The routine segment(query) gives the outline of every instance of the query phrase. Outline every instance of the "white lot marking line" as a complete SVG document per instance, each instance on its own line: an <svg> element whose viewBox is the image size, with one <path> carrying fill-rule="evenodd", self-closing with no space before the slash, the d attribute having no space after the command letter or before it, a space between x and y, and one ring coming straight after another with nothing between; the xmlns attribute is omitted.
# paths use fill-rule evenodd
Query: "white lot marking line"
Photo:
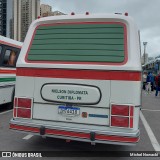
<svg viewBox="0 0 160 160"><path fill-rule="evenodd" d="M14 110L13 109L11 110L10 110L0 113L0 115L2 115L10 112Z"/></svg>
<svg viewBox="0 0 160 160"><path fill-rule="evenodd" d="M26 136L22 139L27 140L33 137L33 135L28 135Z"/></svg>
<svg viewBox="0 0 160 160"><path fill-rule="evenodd" d="M160 110L156 110L146 109L141 109L141 110L154 112L160 112Z"/></svg>
<svg viewBox="0 0 160 160"><path fill-rule="evenodd" d="M160 146L154 134L146 120L143 114L142 113L141 111L140 113L140 117L146 130L149 137L152 145L155 151L160 151Z"/></svg>

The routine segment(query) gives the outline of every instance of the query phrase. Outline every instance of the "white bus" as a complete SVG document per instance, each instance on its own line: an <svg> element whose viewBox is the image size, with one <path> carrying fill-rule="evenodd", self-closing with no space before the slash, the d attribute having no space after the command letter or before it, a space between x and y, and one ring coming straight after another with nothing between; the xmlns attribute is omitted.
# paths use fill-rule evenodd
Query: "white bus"
<svg viewBox="0 0 160 160"><path fill-rule="evenodd" d="M70 15L41 18L32 23L30 27L17 62L16 87L15 91L14 108L13 118L10 122L10 128L17 131L29 133L37 135L46 136L71 140L83 141L93 143L105 143L129 145L136 144L139 140L140 135L139 128L139 115L141 104L141 70L139 37L138 30L133 20L128 16L112 14L98 14L90 15Z"/></svg>
<svg viewBox="0 0 160 160"><path fill-rule="evenodd" d="M16 63L20 50L22 46L22 43L2 36L0 36L0 105L5 104L6 104L7 107L13 107L11 103L13 101L14 95L14 90L16 75Z"/></svg>

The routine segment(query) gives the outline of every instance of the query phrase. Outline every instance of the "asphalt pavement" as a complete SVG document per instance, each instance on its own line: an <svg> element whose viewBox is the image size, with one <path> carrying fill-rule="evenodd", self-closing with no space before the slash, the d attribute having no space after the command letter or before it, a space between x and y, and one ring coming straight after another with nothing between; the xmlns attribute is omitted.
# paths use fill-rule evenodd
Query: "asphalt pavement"
<svg viewBox="0 0 160 160"><path fill-rule="evenodd" d="M156 138L160 145L160 91L159 94L156 98L155 95L155 91L153 92L150 93L152 94L147 94L144 92L143 91L142 102L142 112L147 121L153 132Z"/></svg>

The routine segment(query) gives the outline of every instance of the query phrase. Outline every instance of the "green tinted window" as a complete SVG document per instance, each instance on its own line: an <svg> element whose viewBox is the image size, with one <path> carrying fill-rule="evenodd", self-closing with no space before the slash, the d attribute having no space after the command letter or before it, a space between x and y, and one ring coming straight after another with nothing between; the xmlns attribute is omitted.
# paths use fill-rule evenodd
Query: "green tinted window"
<svg viewBox="0 0 160 160"><path fill-rule="evenodd" d="M114 62L118 63L123 62L125 57L124 50L124 26L117 24L106 24L67 24L51 26L40 26L36 31L28 56L28 60L33 61L58 61L79 62Z"/></svg>

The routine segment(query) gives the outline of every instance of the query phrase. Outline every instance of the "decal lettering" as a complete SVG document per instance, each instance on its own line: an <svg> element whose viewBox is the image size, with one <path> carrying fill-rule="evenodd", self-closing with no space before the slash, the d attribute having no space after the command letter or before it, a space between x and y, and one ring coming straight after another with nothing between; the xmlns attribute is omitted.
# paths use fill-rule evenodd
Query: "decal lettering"
<svg viewBox="0 0 160 160"><path fill-rule="evenodd" d="M71 90L57 89L52 89L51 92L55 94L57 94L57 99L60 100L68 100L75 101L73 100L82 101L83 98L81 98L83 97L79 95L81 95L85 96L83 95L89 95L88 92L89 91L81 90L83 91L79 90Z"/></svg>
<svg viewBox="0 0 160 160"><path fill-rule="evenodd" d="M52 92L55 93L66 93L66 90L64 90L52 89Z"/></svg>

